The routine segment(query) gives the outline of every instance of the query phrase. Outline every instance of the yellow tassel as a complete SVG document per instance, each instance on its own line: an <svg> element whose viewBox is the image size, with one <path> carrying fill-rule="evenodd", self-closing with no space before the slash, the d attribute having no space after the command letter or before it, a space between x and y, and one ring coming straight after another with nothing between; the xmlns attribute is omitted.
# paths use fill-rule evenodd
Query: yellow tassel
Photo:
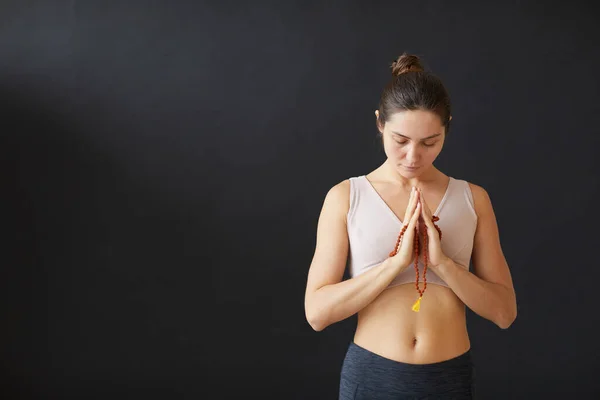
<svg viewBox="0 0 600 400"><path fill-rule="evenodd" d="M420 310L420 304L422 296L420 296L417 300L412 307L412 310L415 312L419 312Z"/></svg>

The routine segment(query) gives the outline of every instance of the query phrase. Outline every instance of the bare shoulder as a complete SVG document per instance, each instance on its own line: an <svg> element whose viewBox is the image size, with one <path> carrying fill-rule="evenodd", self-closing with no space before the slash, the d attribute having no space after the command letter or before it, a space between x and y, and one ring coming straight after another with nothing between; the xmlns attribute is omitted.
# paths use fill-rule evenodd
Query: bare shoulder
<svg viewBox="0 0 600 400"><path fill-rule="evenodd" d="M339 215L346 215L349 209L350 203L350 186L351 184L349 179L345 179L331 187L326 194L324 201L323 208L326 208L332 212Z"/></svg>
<svg viewBox="0 0 600 400"><path fill-rule="evenodd" d="M331 193L335 196L342 196L346 198L349 198L350 183L350 179L346 179L334 185L329 189L329 193Z"/></svg>
<svg viewBox="0 0 600 400"><path fill-rule="evenodd" d="M475 184L471 182L467 182L471 191L473 197L474 207L478 217L482 217L484 215L489 214L492 209L491 199L488 193L482 186Z"/></svg>

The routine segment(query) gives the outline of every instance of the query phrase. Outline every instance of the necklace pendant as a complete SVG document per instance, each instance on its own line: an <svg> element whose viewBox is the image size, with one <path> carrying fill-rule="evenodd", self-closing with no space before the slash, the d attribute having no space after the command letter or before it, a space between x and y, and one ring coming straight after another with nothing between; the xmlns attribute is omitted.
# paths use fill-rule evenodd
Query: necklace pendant
<svg viewBox="0 0 600 400"><path fill-rule="evenodd" d="M419 312L420 310L420 306L422 295L421 295L414 304L413 303L412 310L415 312Z"/></svg>

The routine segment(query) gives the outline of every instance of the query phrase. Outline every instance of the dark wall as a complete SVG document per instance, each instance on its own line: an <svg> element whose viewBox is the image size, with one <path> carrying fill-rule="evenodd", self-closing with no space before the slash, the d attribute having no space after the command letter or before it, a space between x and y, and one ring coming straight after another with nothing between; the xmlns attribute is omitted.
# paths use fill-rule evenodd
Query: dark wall
<svg viewBox="0 0 600 400"><path fill-rule="evenodd" d="M239 399L254 394L266 399L336 399L342 359L356 323L353 317L315 333L305 321L303 303L307 272L314 250L317 219L326 190L341 180L371 171L385 160L376 137L374 114L381 90L390 77L389 63L404 51L416 53L446 83L453 102L453 126L436 166L447 174L483 186L491 196L517 293L519 316L508 331L468 311L468 322L481 399L508 399L591 397L600 394L598 370L600 347L593 325L599 323L597 233L599 92L598 17L591 2L577 1L543 5L525 1L463 4L440 1L417 2L226 2L166 2L16 1L0 3L0 95L3 258L0 262L0 350L2 382L0 397L7 399L189 399Z"/></svg>

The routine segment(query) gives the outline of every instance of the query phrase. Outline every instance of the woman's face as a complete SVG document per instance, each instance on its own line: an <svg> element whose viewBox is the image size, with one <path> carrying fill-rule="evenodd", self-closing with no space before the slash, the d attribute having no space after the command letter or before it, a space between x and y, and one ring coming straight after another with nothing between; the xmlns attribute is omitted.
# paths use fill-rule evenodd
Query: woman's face
<svg viewBox="0 0 600 400"><path fill-rule="evenodd" d="M442 149L445 137L445 128L441 123L440 118L433 112L421 110L407 110L394 113L384 127L379 127L383 137L384 150L390 164L395 167L400 174L407 177L415 177L426 171L433 163Z"/></svg>

